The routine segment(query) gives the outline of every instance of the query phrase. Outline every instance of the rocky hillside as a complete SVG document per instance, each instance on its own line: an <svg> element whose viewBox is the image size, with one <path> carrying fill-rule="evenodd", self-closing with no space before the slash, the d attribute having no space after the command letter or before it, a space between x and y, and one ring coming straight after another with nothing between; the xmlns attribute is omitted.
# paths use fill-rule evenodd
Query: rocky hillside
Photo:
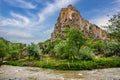
<svg viewBox="0 0 120 80"><path fill-rule="evenodd" d="M57 21L57 23L55 25L54 30L51 34L51 41L54 41L57 35L57 33L60 33L60 37L63 38L64 36L64 30L66 27L69 28L76 27L82 31L86 37L90 36L94 36L95 38L100 39L106 40L107 36L107 35L106 31L102 30L101 28L96 25L90 23L86 20L83 19L80 14L78 10L75 9L72 5L68 5L67 8L62 8L58 18Z"/></svg>

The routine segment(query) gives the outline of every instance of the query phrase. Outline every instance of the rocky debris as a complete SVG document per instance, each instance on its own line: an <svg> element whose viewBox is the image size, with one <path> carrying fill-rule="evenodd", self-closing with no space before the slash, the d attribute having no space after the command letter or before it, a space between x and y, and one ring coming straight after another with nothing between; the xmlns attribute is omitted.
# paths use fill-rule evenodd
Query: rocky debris
<svg viewBox="0 0 120 80"><path fill-rule="evenodd" d="M55 25L54 30L51 34L51 41L55 41L55 40L57 33L60 33L60 37L62 38L64 37L63 32L64 34L64 30L66 27L69 28L76 27L82 31L86 37L91 36L93 36L98 39L103 39L103 40L107 39L107 35L106 31L101 29L101 28L94 24L89 23L88 21L83 19L80 14L78 10L75 9L72 5L68 5L67 8L62 8L58 18L57 21L57 23Z"/></svg>

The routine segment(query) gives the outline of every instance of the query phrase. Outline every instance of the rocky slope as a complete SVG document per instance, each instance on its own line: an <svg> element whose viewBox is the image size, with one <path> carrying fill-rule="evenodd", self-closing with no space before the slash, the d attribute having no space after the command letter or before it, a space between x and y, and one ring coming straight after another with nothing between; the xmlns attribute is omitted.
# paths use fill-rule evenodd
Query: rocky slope
<svg viewBox="0 0 120 80"><path fill-rule="evenodd" d="M69 28L76 27L82 31L86 37L90 36L94 36L95 38L100 39L106 40L107 39L107 35L106 31L102 30L101 28L96 25L90 23L86 20L83 19L80 14L78 10L75 9L72 5L68 5L67 8L62 8L58 18L57 21L57 23L55 25L54 30L51 34L51 41L55 41L55 39L57 35L57 33L60 33L60 37L62 38L64 37L63 32L64 34L64 30L66 27Z"/></svg>

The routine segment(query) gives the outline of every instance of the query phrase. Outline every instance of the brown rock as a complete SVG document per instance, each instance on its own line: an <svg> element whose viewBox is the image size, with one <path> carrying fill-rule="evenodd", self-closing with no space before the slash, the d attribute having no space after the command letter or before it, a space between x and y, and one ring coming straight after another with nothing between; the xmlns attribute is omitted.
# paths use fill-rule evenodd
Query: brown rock
<svg viewBox="0 0 120 80"><path fill-rule="evenodd" d="M95 36L95 38L97 38L105 40L107 38L107 34L106 31L102 30L101 28L96 25L90 23L82 18L80 14L72 5L68 5L68 7L66 8L62 8L60 13L56 24L55 25L54 30L51 34L51 41L55 41L55 40L57 33L60 33L61 37L62 38L63 38L63 34L65 27L72 28L72 27L76 27L81 30L82 30L84 34L86 37L91 36Z"/></svg>

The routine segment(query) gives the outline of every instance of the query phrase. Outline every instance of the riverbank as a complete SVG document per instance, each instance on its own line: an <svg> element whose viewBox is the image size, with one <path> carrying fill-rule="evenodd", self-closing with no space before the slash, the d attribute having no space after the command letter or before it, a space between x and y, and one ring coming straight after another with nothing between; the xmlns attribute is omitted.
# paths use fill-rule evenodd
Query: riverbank
<svg viewBox="0 0 120 80"><path fill-rule="evenodd" d="M38 67L51 69L62 70L87 70L98 69L107 68L120 67L120 58L99 58L92 60L88 61L78 60L71 61L65 60L58 60L51 58L44 58L41 60L37 60L31 59L33 60L23 59L15 61L8 61L4 63L1 64L6 65L21 66L25 66Z"/></svg>
<svg viewBox="0 0 120 80"><path fill-rule="evenodd" d="M99 69L92 70L76 71L69 71L53 70L40 68L32 67L24 67L14 66L2 65L0 68L0 80L120 80L120 68L115 68Z"/></svg>

